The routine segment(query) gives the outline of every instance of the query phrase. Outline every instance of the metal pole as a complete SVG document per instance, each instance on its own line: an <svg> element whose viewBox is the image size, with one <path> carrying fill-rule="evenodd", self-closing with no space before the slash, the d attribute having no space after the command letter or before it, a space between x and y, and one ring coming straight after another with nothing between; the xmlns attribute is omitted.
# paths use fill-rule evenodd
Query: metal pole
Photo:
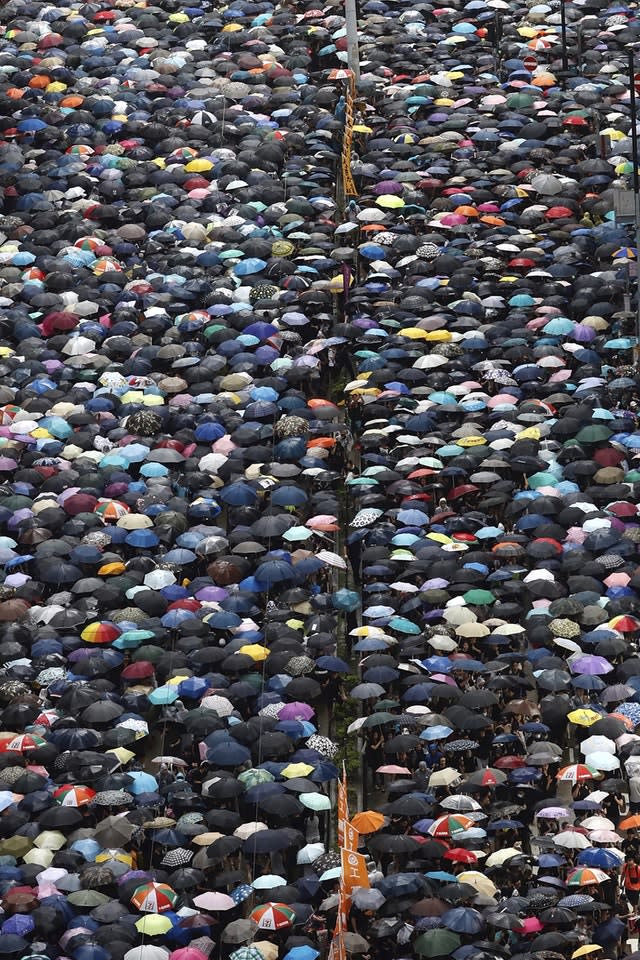
<svg viewBox="0 0 640 960"><path fill-rule="evenodd" d="M631 130L633 175L634 209L635 242L636 254L636 300L635 323L635 334L637 341L635 353L637 358L640 341L640 276L638 270L638 251L640 247L640 179L637 120L636 107L637 103L635 81L635 62L634 51L632 47L628 47L628 75L630 98Z"/></svg>
<svg viewBox="0 0 640 960"><path fill-rule="evenodd" d="M561 41L562 49L561 53L562 59L562 68L563 74L561 86L564 90L566 87L568 68L567 35L566 8L566 0L560 0L561 26Z"/></svg>
<svg viewBox="0 0 640 960"><path fill-rule="evenodd" d="M360 79L360 61L357 18L357 0L345 0L345 21L347 45L348 67L351 71L357 84Z"/></svg>

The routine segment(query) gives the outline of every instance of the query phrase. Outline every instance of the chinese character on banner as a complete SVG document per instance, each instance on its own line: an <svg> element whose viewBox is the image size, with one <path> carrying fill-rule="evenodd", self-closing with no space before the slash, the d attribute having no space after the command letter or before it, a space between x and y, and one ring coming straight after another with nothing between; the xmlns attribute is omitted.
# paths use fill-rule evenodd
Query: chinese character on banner
<svg viewBox="0 0 640 960"><path fill-rule="evenodd" d="M351 852L357 852L359 841L359 833L353 825L348 820L344 827L344 833L342 849Z"/></svg>
<svg viewBox="0 0 640 960"><path fill-rule="evenodd" d="M348 801L348 789L346 769L343 763L343 773L342 780L338 781L337 796L338 839L338 845L341 849L344 845L345 833L345 827L349 818Z"/></svg>
<svg viewBox="0 0 640 960"><path fill-rule="evenodd" d="M343 849L341 851L342 883L345 893L350 894L355 887L360 887L369 888L370 884L365 857L357 853Z"/></svg>

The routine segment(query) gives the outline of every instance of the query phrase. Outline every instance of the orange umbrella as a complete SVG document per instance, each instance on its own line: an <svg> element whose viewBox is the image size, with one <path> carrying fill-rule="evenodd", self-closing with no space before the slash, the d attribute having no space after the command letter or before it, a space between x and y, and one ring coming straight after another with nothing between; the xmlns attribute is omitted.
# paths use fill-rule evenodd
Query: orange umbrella
<svg viewBox="0 0 640 960"><path fill-rule="evenodd" d="M470 205L461 205L456 208L454 212L456 214L472 217L478 217L479 213L477 209Z"/></svg>
<svg viewBox="0 0 640 960"><path fill-rule="evenodd" d="M618 827L624 830L635 829L640 828L640 814L635 814L630 816L619 822Z"/></svg>
<svg viewBox="0 0 640 960"><path fill-rule="evenodd" d="M336 440L332 437L320 437L312 440L308 442L307 447L310 448L318 447L326 449L331 449L335 446Z"/></svg>
<svg viewBox="0 0 640 960"><path fill-rule="evenodd" d="M375 832L381 828L385 822L385 817L376 811L372 810L365 810L355 814L351 821L352 826L361 834L366 834Z"/></svg>

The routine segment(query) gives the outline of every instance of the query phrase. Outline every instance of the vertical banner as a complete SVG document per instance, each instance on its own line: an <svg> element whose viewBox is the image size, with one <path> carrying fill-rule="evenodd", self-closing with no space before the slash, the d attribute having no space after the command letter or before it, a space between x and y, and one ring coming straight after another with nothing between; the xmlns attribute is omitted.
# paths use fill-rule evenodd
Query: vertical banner
<svg viewBox="0 0 640 960"><path fill-rule="evenodd" d="M346 826L349 820L348 799L348 786L345 766L343 762L343 767L342 780L338 780L337 797L338 838L338 845L341 850L344 846L345 834Z"/></svg>
<svg viewBox="0 0 640 960"><path fill-rule="evenodd" d="M370 884L365 857L361 854L343 849L341 852L341 862L342 872L341 887L350 898L351 891L356 887L370 888Z"/></svg>
<svg viewBox="0 0 640 960"><path fill-rule="evenodd" d="M355 92L355 80L350 70L345 97L345 119L341 160L343 188L345 196L357 196L357 190L354 183L351 170L351 151L354 121L354 116L353 112Z"/></svg>
<svg viewBox="0 0 640 960"><path fill-rule="evenodd" d="M344 850L348 852L357 852L359 841L359 833L353 825L348 821L346 820L344 832L344 842L341 847L341 851Z"/></svg>

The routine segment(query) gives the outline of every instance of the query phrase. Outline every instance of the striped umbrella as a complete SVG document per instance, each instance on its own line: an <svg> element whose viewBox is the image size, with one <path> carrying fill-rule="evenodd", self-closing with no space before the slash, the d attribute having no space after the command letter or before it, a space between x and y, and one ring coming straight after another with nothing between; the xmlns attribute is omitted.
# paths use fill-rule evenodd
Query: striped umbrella
<svg viewBox="0 0 640 960"><path fill-rule="evenodd" d="M255 908L250 915L250 919L254 920L258 925L258 929L269 930L277 930L286 928L292 926L295 920L295 913L289 906L283 903L273 902L268 902Z"/></svg>
<svg viewBox="0 0 640 960"><path fill-rule="evenodd" d="M567 885L572 886L589 886L595 884L599 884L611 879L603 870L593 867L578 867L569 874L567 881Z"/></svg>
<svg viewBox="0 0 640 960"><path fill-rule="evenodd" d="M153 913L160 913L175 909L178 901L178 894L166 883L148 882L137 887L131 898L131 902L140 912Z"/></svg>

